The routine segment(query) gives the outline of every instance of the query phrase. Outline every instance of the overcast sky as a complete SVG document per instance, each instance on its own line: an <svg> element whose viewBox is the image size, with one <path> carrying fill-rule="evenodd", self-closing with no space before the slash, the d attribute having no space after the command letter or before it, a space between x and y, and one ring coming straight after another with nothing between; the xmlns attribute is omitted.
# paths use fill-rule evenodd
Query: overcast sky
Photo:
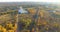
<svg viewBox="0 0 60 32"><path fill-rule="evenodd" d="M30 1L33 2L51 2L56 3L60 3L60 0L0 0L0 2L25 2L23 1L27 2L25 1L30 2Z"/></svg>

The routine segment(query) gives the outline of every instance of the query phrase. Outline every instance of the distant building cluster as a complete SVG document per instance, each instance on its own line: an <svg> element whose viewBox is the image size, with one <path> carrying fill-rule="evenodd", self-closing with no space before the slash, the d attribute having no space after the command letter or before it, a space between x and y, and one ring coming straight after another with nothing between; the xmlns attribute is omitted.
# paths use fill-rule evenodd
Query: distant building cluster
<svg viewBox="0 0 60 32"><path fill-rule="evenodd" d="M20 9L18 11L19 14L24 13L28 13L28 11L24 10L21 6Z"/></svg>

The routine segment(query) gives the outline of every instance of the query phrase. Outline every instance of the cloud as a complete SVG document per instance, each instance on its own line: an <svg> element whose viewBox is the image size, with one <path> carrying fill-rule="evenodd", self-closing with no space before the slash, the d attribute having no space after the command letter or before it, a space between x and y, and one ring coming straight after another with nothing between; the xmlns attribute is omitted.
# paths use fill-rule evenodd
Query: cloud
<svg viewBox="0 0 60 32"><path fill-rule="evenodd" d="M60 3L60 0L0 0L0 2L49 2Z"/></svg>

